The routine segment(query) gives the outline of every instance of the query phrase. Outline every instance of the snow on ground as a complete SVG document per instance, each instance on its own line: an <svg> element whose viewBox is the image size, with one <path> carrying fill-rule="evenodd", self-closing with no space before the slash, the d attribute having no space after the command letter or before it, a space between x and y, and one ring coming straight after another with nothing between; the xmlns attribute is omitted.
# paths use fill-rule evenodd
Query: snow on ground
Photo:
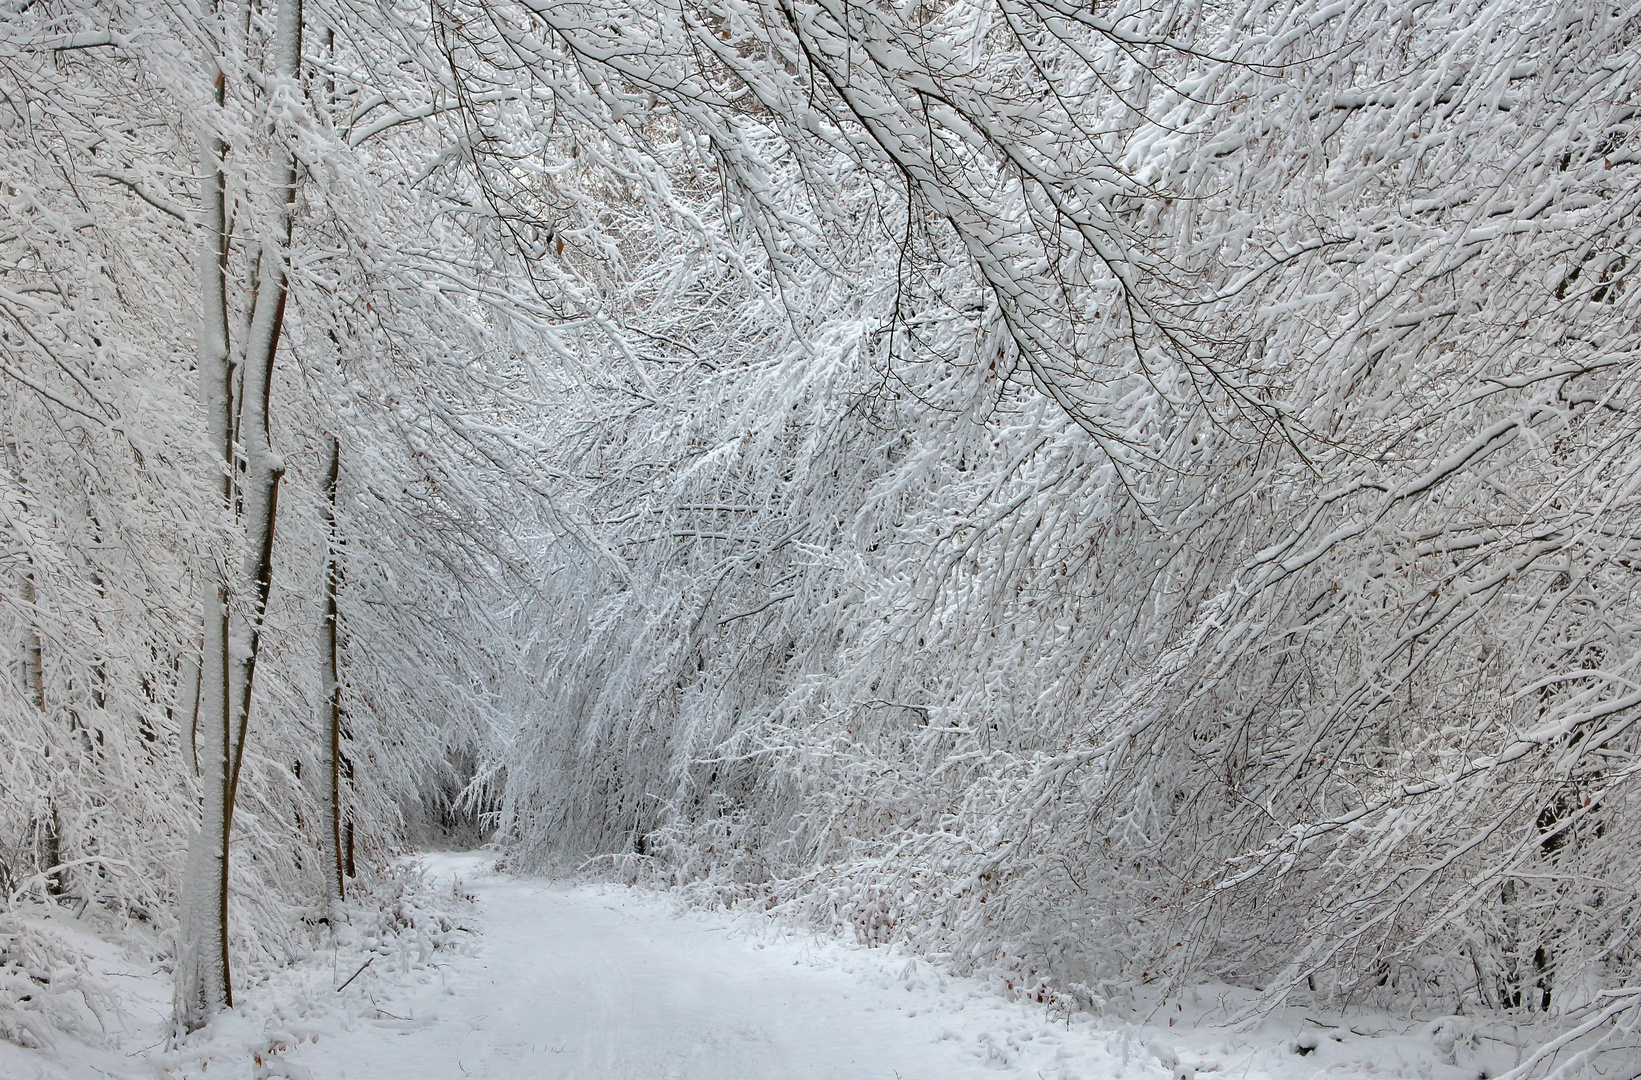
<svg viewBox="0 0 1641 1080"><path fill-rule="evenodd" d="M40 909L27 916L0 915L0 1080L77 1080L101 1076L152 1075L148 1070L131 1073L132 1052L140 1055L145 1044L160 1045L172 1004L169 986L150 959L154 949L139 928L100 926L61 910ZM124 939L124 947L113 944L111 939Z"/></svg>
<svg viewBox="0 0 1641 1080"><path fill-rule="evenodd" d="M99 984L122 981L126 1007L101 1021L102 1047L62 1038L54 1049L24 1050L0 1041L0 1077L6 1080L122 1078L293 1080L639 1080L1174 1080L1304 1080L1373 1076L1469 1080L1499 1075L1521 1060L1522 1032L1469 1019L1357 1015L1347 1022L1294 1012L1249 1026L1228 1022L1243 1001L1232 988L1200 989L1178 1002L1134 1004L1127 1014L1052 1016L1038 1003L1001 997L977 980L947 977L926 962L886 949L869 949L817 938L761 916L687 909L667 895L623 887L510 877L492 871L493 855L435 854L423 857L431 886L392 904L375 921L343 928L333 945L240 991L240 1005L176 1048L165 1044L166 978L99 941L86 942ZM86 936L72 925L54 932Z"/></svg>

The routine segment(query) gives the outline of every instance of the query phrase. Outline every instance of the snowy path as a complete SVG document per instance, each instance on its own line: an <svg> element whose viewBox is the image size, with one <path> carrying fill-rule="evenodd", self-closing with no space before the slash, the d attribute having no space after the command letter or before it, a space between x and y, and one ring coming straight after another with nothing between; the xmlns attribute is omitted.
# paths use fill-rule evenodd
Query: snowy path
<svg viewBox="0 0 1641 1080"><path fill-rule="evenodd" d="M925 994L815 961L814 944L753 941L721 922L678 916L652 898L483 873L475 856L433 856L429 869L440 876L458 873L483 906L484 942L477 955L456 961L438 980L382 1008L398 1017L364 1022L346 1035L293 1048L284 1060L304 1066L315 1078L539 1078L543 1080L811 1080L957 1080L995 1077L1009 1055L1005 1034L994 1049L982 1038L957 1036L946 1008L933 1008ZM1042 1011L994 999L996 1021L1027 1019L1040 1031L1046 1024ZM1153 1056L1142 1074L1166 1075Z"/></svg>
<svg viewBox="0 0 1641 1080"><path fill-rule="evenodd" d="M1458 1080L1500 1075L1521 1059L1520 1039L1500 1024L1455 1017L1399 1018L1368 1012L1329 1022L1299 1008L1251 1025L1232 1022L1250 992L1203 987L1179 1000L1113 1003L1103 1017L1051 1018L1039 1004L1003 998L978 980L946 977L926 961L816 938L757 916L686 910L663 894L611 885L579 885L493 873L493 856L441 854L423 859L438 888L456 881L479 901L455 922L417 907L437 924L440 942L415 934L379 936L362 918L338 955L322 952L247 980L240 1005L179 1046L166 1039L170 982L162 970L86 933L73 919L53 918L50 925L79 941L124 1005L109 1013L97 1046L64 1038L54 1050L25 1050L0 1039L0 1080L827 1080L1345 1080L1393 1077ZM456 939L472 947L433 948Z"/></svg>

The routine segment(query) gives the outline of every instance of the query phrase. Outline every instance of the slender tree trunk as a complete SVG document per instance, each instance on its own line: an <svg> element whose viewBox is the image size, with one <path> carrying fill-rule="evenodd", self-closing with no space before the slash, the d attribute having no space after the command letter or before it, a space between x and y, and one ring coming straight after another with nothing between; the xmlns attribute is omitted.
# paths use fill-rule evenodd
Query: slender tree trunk
<svg viewBox="0 0 1641 1080"><path fill-rule="evenodd" d="M43 714L46 709L42 644L37 621L37 594L33 569L24 568L20 589L22 606L26 614L22 658L22 679L29 701ZM47 794L47 813L31 821L36 873L43 874L47 893L60 896L64 886L61 875L51 872L61 864L61 822L54 794ZM21 487L24 482L21 457L16 443L8 442L5 446ZM32 567L32 558L25 555L25 567ZM49 746L44 750L48 759L52 752Z"/></svg>
<svg viewBox="0 0 1641 1080"><path fill-rule="evenodd" d="M198 1029L213 1012L231 1004L227 925L231 695L230 608L229 565L209 567L202 592L203 634L193 741L202 785L201 824L190 843L184 880L177 967L176 1008L178 1022L187 1030ZM202 139L201 200L204 241L200 259L202 314L197 343L201 397L206 411L211 497L219 512L231 520L234 510L231 368L226 287L229 237L226 210L224 162L228 147L220 136L212 131ZM217 104L223 104L225 75L216 71Z"/></svg>
<svg viewBox="0 0 1641 1080"><path fill-rule="evenodd" d="M232 1004L228 948L228 872L231 694L230 605L229 564L208 567L202 591L203 627L193 738L202 791L200 827L190 842L184 876L176 975L176 1017L186 1030L198 1029L218 1009ZM214 130L202 138L201 161L202 250L200 260L202 311L197 344L201 399L205 407L210 475L210 497L219 512L231 521L234 511L234 457L232 439L232 380L226 287L229 244L224 169L227 145ZM225 74L215 71L216 102L221 107L225 97Z"/></svg>
<svg viewBox="0 0 1641 1080"><path fill-rule="evenodd" d="M325 613L321 627L320 660L324 698L321 708L321 728L326 734L323 756L327 799L326 873L328 898L334 906L345 900L345 877L352 865L344 850L344 818L342 794L342 755L343 721L342 692L339 675L339 614L338 595L340 580L336 518L336 505L341 466L339 437L331 436L331 458L324 487L323 518L327 548L325 579ZM321 31L324 55L329 59L334 54L334 30L327 26ZM324 81L327 110L336 106L334 82L328 75Z"/></svg>
<svg viewBox="0 0 1641 1080"><path fill-rule="evenodd" d="M24 637L23 673L26 692L36 708L43 711L45 707L42 643L32 615L37 601L34 580L32 571L25 571L22 578L22 598L24 607L30 614Z"/></svg>
<svg viewBox="0 0 1641 1080"><path fill-rule="evenodd" d="M25 571L22 583L22 597L25 608L30 614L24 640L24 680L27 693L35 708L45 711L42 643L32 613L36 604L36 591L32 571ZM51 796L48 812L38 820L36 852L37 871L45 876L45 890L52 895L61 895L64 885L61 875L52 871L61 865L61 822L55 799Z"/></svg>
<svg viewBox="0 0 1641 1080"><path fill-rule="evenodd" d="M325 698L321 728L327 732L324 755L326 782L328 786L327 887L329 899L335 904L345 899L343 832L341 759L342 729L342 698L338 662L338 596L339 574L335 520L335 507L340 468L340 441L333 436L330 465L325 485L324 521L327 538L326 609L321 632L320 662Z"/></svg>
<svg viewBox="0 0 1641 1080"><path fill-rule="evenodd" d="M37 858L47 894L53 896L62 896L65 886L62 869L61 818L55 799L50 802L49 812L39 821L39 848Z"/></svg>
<svg viewBox="0 0 1641 1080"><path fill-rule="evenodd" d="M293 228L298 176L296 157L285 152L276 233L272 243L264 243L259 257L255 295L242 364L241 402L237 427L243 458L242 499L246 539L244 570L255 591L247 628L248 646L240 656L236 682L239 697L229 792L230 817L242 762L263 618L271 588L273 553L279 486L284 473L284 462L273 450L271 440L271 396L274 364L288 303L288 254ZM287 0L279 6L274 49L277 78L299 87L302 22L302 0Z"/></svg>

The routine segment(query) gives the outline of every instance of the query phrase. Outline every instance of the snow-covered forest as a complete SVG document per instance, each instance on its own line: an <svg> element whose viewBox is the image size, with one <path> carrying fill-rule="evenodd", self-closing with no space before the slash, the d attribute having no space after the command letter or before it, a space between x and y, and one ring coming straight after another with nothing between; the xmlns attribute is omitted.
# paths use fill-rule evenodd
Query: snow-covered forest
<svg viewBox="0 0 1641 1080"><path fill-rule="evenodd" d="M1011 992L1091 1013L1132 987L1231 983L1267 1007L1418 1007L1566 1020L1564 1030L1624 1042L1641 1008L1641 295L1628 282L1641 241L1641 2L1603 0L0 0L0 628L10 649L0 711L0 1039L47 1038L22 915L56 907L146 926L174 978L177 1032L205 1026L255 972L289 963L404 851L441 822L490 831L510 867L605 872L714 904L764 909L928 958L955 974L1008 971ZM1594 1068L1596 1047L1523 1068Z"/></svg>

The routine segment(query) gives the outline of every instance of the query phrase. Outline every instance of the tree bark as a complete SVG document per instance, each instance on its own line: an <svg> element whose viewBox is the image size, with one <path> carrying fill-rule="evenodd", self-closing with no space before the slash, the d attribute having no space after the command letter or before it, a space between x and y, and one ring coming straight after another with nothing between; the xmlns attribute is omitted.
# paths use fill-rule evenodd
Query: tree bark
<svg viewBox="0 0 1641 1080"><path fill-rule="evenodd" d="M336 544L335 507L340 468L340 443L333 435L329 470L325 484L324 522L327 539L326 610L322 624L320 653L322 684L326 691L321 728L327 732L324 755L328 802L327 813L328 824L326 869L328 898L335 904L345 899L344 873L347 863L343 846L343 821L341 755L343 710L338 660L338 600L339 570Z"/></svg>
<svg viewBox="0 0 1641 1080"><path fill-rule="evenodd" d="M200 827L190 842L184 876L176 976L175 1017L184 1030L196 1030L216 1011L232 1004L228 952L228 861L231 722L230 565L226 562L207 567L202 590L203 632L194 739L202 790ZM229 243L224 170L227 145L214 130L202 138L201 200L204 241L200 262L202 313L197 345L201 396L206 411L210 496L220 513L231 520L234 510L234 457L232 439L232 384L226 286ZM217 105L224 104L225 74L218 68L215 79Z"/></svg>
<svg viewBox="0 0 1641 1080"><path fill-rule="evenodd" d="M247 617L248 642L239 659L236 682L239 697L230 780L230 817L241 768L263 618L271 589L273 549L279 489L285 466L271 444L271 396L274 364L288 303L288 254L293 230L298 174L294 153L284 152L282 185L279 191L278 221L272 242L263 244L258 261L257 284L241 371L241 406L237 417L243 469L241 494L246 539L244 570L254 589L252 608ZM279 6L274 46L276 78L291 84L294 92L299 94L302 0L287 0Z"/></svg>
<svg viewBox="0 0 1641 1080"><path fill-rule="evenodd" d="M203 313L199 338L199 368L213 465L223 473L212 481L213 495L236 533L234 546L243 553L237 572L231 555L216 568L204 598L205 622L196 741L203 789L201 827L190 847L184 887L182 931L177 968L176 1018L185 1029L197 1029L217 1010L232 1005L229 947L229 861L234 807L245 745L263 619L271 588L273 547L279 485L285 467L271 447L270 404L274 364L287 303L287 263L297 180L295 156L286 150L275 236L263 245L257 264L257 283L241 362L232 364L227 297L229 242L224 165L230 147L214 129L203 139L202 198L205 250L200 264ZM275 78L296 85L300 72L301 0L280 4L274 45ZM234 582L238 575L248 580L250 597L237 617L233 610ZM219 64L213 74L217 106L225 104L225 74Z"/></svg>
<svg viewBox="0 0 1641 1080"><path fill-rule="evenodd" d="M42 643L32 615L37 601L34 580L32 571L25 571L22 578L22 598L25 609L29 612L29 621L25 631L24 654L24 680L26 691L35 707L43 711L45 706L43 675Z"/></svg>
<svg viewBox="0 0 1641 1080"><path fill-rule="evenodd" d="M56 799L54 782L52 794L48 796L48 811L38 820L37 871L42 875L46 891L51 896L61 896L66 884L59 868L62 862L61 821ZM33 572L28 570L23 577L23 599L30 618L25 634L25 681L29 697L35 708L44 713L46 706L44 683L42 642L33 615L37 599Z"/></svg>

